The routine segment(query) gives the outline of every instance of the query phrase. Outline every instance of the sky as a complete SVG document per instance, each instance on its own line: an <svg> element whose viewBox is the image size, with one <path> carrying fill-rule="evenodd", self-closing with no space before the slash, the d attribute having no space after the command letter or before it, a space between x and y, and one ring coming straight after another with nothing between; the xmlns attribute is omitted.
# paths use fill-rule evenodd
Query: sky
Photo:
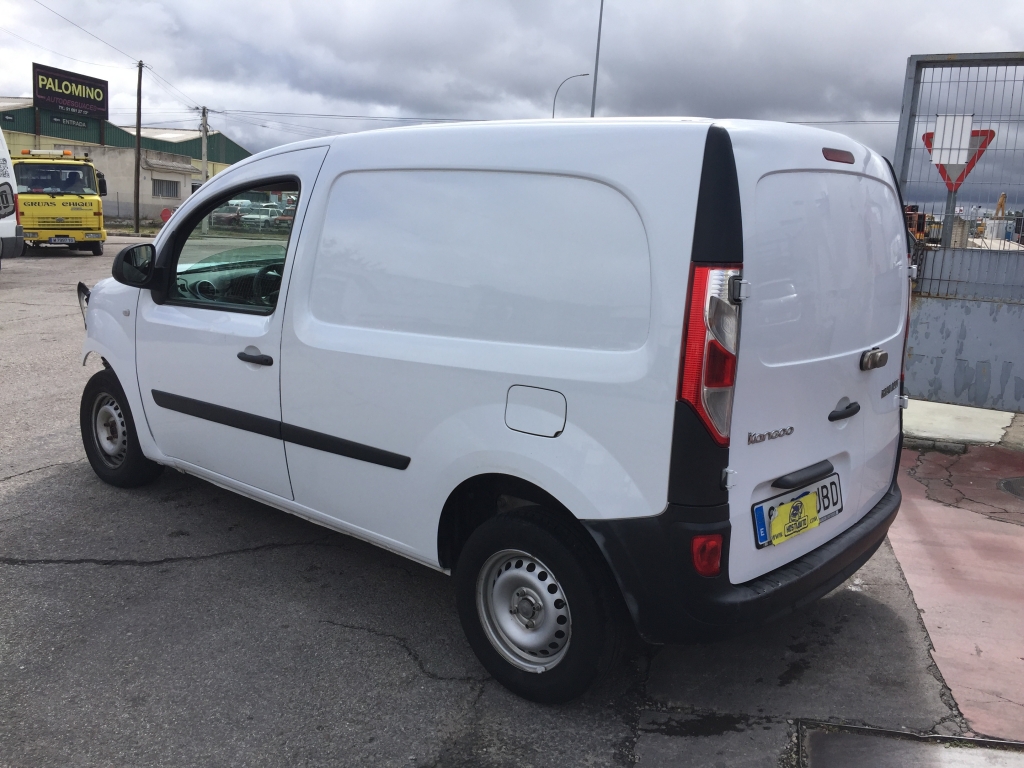
<svg viewBox="0 0 1024 768"><path fill-rule="evenodd" d="M112 122L134 124L136 60L144 60L143 125L197 128L197 105L210 108L210 123L253 152L308 137L399 125L393 118L500 119L550 117L555 89L569 75L593 72L600 0L343 0L243 0L174 0L0 0L0 96L30 96L32 61L109 80ZM967 13L963 0L713 0L605 0L597 95L598 116L677 115L821 122L892 157L907 57L913 54L1023 50L1024 3L992 5ZM558 96L558 116L589 116L592 77L569 79ZM353 119L302 116L313 114L357 116ZM89 31L82 31L50 11L48 7Z"/></svg>

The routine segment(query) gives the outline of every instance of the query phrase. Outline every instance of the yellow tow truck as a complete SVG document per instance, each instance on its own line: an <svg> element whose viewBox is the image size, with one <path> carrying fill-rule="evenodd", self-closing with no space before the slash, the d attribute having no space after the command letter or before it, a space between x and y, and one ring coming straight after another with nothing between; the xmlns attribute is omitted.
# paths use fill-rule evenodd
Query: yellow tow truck
<svg viewBox="0 0 1024 768"><path fill-rule="evenodd" d="M102 197L106 195L106 182L102 174L95 169L87 154L82 157L75 157L71 150L22 150L21 154L12 156L12 163L17 185L17 215L24 232L25 247L44 245L63 245L75 250L89 250L96 255L102 255L107 234L104 228Z"/></svg>

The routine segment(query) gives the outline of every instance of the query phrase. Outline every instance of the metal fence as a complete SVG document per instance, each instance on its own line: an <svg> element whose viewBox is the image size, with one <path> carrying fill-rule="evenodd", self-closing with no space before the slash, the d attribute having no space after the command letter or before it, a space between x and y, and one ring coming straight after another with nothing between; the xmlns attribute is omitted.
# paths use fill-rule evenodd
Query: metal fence
<svg viewBox="0 0 1024 768"><path fill-rule="evenodd" d="M914 257L924 278L916 287L921 295L959 297L1024 302L1024 65L1024 53L914 56L908 62L895 162L907 207L907 223L919 243Z"/></svg>
<svg viewBox="0 0 1024 768"><path fill-rule="evenodd" d="M905 391L913 397L942 402L1024 412L1024 158L1024 53L918 56L909 59L894 163L904 196L908 226L916 240L912 258L917 267L907 351Z"/></svg>

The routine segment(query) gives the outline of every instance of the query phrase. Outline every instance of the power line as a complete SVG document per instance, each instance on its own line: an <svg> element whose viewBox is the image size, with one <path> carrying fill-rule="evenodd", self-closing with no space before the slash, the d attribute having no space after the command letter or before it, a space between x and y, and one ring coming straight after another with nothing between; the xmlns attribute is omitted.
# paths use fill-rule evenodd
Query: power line
<svg viewBox="0 0 1024 768"><path fill-rule="evenodd" d="M37 4L66 21L74 26L112 49L136 62L136 57L131 56L115 46L104 40L88 30L64 16L58 12L43 3L39 0L34 0Z"/></svg>
<svg viewBox="0 0 1024 768"><path fill-rule="evenodd" d="M143 65L156 79L157 83L176 100L180 100L179 97L183 97L187 106L198 108L197 103L160 75L149 65ZM51 8L39 0L33 0L39 5L78 29L84 32L98 41L130 59L137 62L136 57L130 55ZM171 91L176 92L179 96L174 96Z"/></svg>
<svg viewBox="0 0 1024 768"><path fill-rule="evenodd" d="M198 108L191 100L186 101L181 98L185 94L176 95L177 89L171 90L174 86L168 87L169 84L165 85L166 81L158 77L148 65L144 65L144 69L148 70L149 74L154 76L151 82L163 91L175 101L185 105L190 108L190 112Z"/></svg>
<svg viewBox="0 0 1024 768"><path fill-rule="evenodd" d="M103 64L81 60L53 50L34 42L4 27L0 27L0 30L4 31L13 36L29 44L55 55L74 61L92 66L123 69L128 69L119 65Z"/></svg>
<svg viewBox="0 0 1024 768"><path fill-rule="evenodd" d="M161 82L185 99L186 106L190 106L194 109L200 109L200 105L168 81L158 74L155 71L148 63L145 68L149 70L150 74L158 81L158 85Z"/></svg>
<svg viewBox="0 0 1024 768"><path fill-rule="evenodd" d="M244 124L269 130L301 136L307 138L319 138L333 134L329 133L315 132L315 129L302 129L303 127L285 123L279 123L279 125L291 125L295 127L277 127L271 124L276 121L267 121L263 123L245 119L240 117L221 113L222 118L235 123ZM300 131L295 129L300 127Z"/></svg>
<svg viewBox="0 0 1024 768"><path fill-rule="evenodd" d="M186 123L194 123L196 119L192 118L177 120L162 120L158 122L161 124L154 123L148 124L144 124L140 127L147 128L156 128L165 127L169 124Z"/></svg>

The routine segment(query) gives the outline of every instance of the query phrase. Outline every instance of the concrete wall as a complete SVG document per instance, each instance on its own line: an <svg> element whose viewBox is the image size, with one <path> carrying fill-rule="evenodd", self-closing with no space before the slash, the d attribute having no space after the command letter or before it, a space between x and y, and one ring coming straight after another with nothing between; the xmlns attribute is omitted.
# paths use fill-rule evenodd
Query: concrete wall
<svg viewBox="0 0 1024 768"><path fill-rule="evenodd" d="M993 301L941 298L915 295L912 299L910 333L908 340L905 383L907 393L915 398L1008 411L1024 412L1024 304Z"/></svg>
<svg viewBox="0 0 1024 768"><path fill-rule="evenodd" d="M140 216L144 219L159 220L161 211L166 208L174 210L191 194L192 173L147 169L146 163L165 163L191 166L191 158L186 156L143 149L142 154L143 166L140 176ZM89 147L88 152L97 170L103 173L107 181L108 193L104 203L104 212L107 219L127 219L133 217L134 169L134 150L114 147ZM179 194L178 198L153 197L153 178L178 182ZM72 148L66 145L56 145L57 149Z"/></svg>

